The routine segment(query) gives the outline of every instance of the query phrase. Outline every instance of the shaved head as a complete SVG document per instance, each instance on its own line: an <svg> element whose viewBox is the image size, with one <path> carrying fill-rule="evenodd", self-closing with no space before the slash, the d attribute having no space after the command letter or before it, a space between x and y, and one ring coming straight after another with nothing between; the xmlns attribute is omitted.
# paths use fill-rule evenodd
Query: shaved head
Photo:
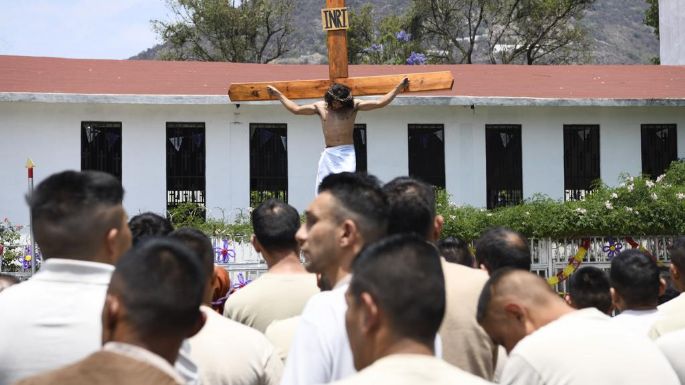
<svg viewBox="0 0 685 385"><path fill-rule="evenodd" d="M545 280L534 274L519 269L503 269L495 272L487 282L484 287L479 300L477 312L477 320L490 336L495 343L504 346L509 353L519 341L539 328L572 310L551 288Z"/></svg>

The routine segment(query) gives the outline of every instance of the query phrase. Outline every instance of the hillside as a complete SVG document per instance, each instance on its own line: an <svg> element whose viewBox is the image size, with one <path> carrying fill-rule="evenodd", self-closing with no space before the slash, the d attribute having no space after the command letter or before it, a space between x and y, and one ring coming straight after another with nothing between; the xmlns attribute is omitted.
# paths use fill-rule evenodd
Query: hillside
<svg viewBox="0 0 685 385"><path fill-rule="evenodd" d="M651 28L643 24L644 13L648 4L643 0L597 0L582 22L587 28L593 43L592 64L650 64L650 59L659 55L659 43ZM321 30L320 19L321 0L297 0L295 4L293 19L294 32L291 39L297 43L286 57L278 60L282 63L320 63L326 61L325 35ZM347 7L358 10L363 4L373 4L375 16L379 18L392 12L402 11L409 5L411 0L347 0ZM157 46L142 52L130 59L156 59L161 47Z"/></svg>

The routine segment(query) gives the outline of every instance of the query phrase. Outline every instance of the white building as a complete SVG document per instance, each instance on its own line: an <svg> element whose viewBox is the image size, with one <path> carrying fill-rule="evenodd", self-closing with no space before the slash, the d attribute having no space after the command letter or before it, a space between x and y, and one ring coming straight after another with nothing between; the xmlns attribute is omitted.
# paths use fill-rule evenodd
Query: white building
<svg viewBox="0 0 685 385"><path fill-rule="evenodd" d="M259 191L283 189L289 202L302 211L312 198L318 158L324 144L318 117L290 115L278 102L231 103L226 95L229 83L327 78L327 66L88 60L0 56L0 215L20 224L28 223L28 211L23 199L27 183L24 165L29 156L37 163L36 182L56 171L85 167L104 168L121 176L126 192L125 206L131 215L145 211L164 212L169 198L205 200L211 216L231 216L250 206L251 189ZM451 70L455 78L454 90L402 96L385 109L357 115L364 132L368 171L385 181L409 173L446 187L455 203L486 207L542 193L558 200L582 193L596 177L615 185L621 173L659 173L670 160L685 157L685 66L515 66L457 65L453 66L351 66L351 76ZM192 191L185 195L176 190Z"/></svg>
<svg viewBox="0 0 685 385"><path fill-rule="evenodd" d="M685 65L685 1L681 0L659 0L659 20L660 54L660 60L662 65Z"/></svg>

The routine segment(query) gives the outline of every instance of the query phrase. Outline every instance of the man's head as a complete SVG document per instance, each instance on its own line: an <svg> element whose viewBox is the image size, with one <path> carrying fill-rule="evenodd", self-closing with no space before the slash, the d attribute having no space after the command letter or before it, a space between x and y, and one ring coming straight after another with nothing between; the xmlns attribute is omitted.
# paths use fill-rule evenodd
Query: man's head
<svg viewBox="0 0 685 385"><path fill-rule="evenodd" d="M334 83L325 94L324 99L328 106L329 106L335 110L339 110L350 109L354 107L354 99L350 88L342 84Z"/></svg>
<svg viewBox="0 0 685 385"><path fill-rule="evenodd" d="M390 212L388 224L388 234L414 233L432 242L438 241L444 220L441 216L436 216L435 201L435 192L433 187L421 181L408 177L398 177L382 187L387 196L390 207Z"/></svg>
<svg viewBox="0 0 685 385"><path fill-rule="evenodd" d="M527 239L522 235L512 230L500 227L490 229L483 233L476 243L476 259L478 266L487 270L490 275L499 269L507 267L529 271L531 266L531 258L530 251Z"/></svg>
<svg viewBox="0 0 685 385"><path fill-rule="evenodd" d="M510 353L519 341L543 326L557 319L572 310L550 287L545 280L529 272L517 269L505 268L494 272L484 286L479 299L477 310L477 321L484 328L495 344L501 345Z"/></svg>
<svg viewBox="0 0 685 385"><path fill-rule="evenodd" d="M353 259L365 245L383 237L387 230L388 205L386 197L381 189L377 178L372 176L345 172L338 174L332 174L324 178L319 188L319 194L305 211L306 221L297 232L296 237L307 260L307 270L316 273L325 273L350 264Z"/></svg>
<svg viewBox="0 0 685 385"><path fill-rule="evenodd" d="M622 252L612 259L610 274L611 294L614 305L618 310L645 310L657 308L658 298L665 288L665 283L660 277L660 272L658 266L654 260L638 249L630 249Z"/></svg>
<svg viewBox="0 0 685 385"><path fill-rule="evenodd" d="M300 219L296 209L284 202L273 199L269 199L261 204L252 211L251 218L254 234L252 242L257 251L266 254L270 254L274 252L298 252L298 246L295 235L300 226Z"/></svg>
<svg viewBox="0 0 685 385"><path fill-rule="evenodd" d="M202 301L206 280L206 269L187 247L172 239L152 238L123 255L117 264L111 280L102 314L103 330L103 343L112 341L142 344L148 349L166 358L177 353L183 339L192 336L203 326L204 318L199 308Z"/></svg>
<svg viewBox="0 0 685 385"><path fill-rule="evenodd" d="M151 212L146 212L132 217L129 222L129 226L132 236L133 245L137 245L142 239L149 237L166 236L174 230L170 221L166 218Z"/></svg>
<svg viewBox="0 0 685 385"><path fill-rule="evenodd" d="M608 276L606 272L594 266L588 266L578 269L569 279L569 292L567 296L567 301L573 308L580 309L594 307L606 314L611 314L613 308L610 291L610 285Z"/></svg>
<svg viewBox="0 0 685 385"><path fill-rule="evenodd" d="M214 249L210 240L205 234L198 230L193 228L181 228L170 233L168 238L178 241L189 249L204 268L204 272L207 278L204 302L207 303L211 301L211 293L214 274Z"/></svg>
<svg viewBox="0 0 685 385"><path fill-rule="evenodd" d="M677 290L681 292L685 291L685 235L680 237L676 238L673 244L669 249L670 259L671 257L670 273L673 284Z"/></svg>
<svg viewBox="0 0 685 385"><path fill-rule="evenodd" d="M439 241L437 245L441 255L448 262L459 264L469 267L474 267L475 260L467 243L457 237L449 237Z"/></svg>
<svg viewBox="0 0 685 385"><path fill-rule="evenodd" d="M120 182L110 174L94 171L65 171L50 176L38 185L32 195L27 198L31 213L35 238L45 258L61 258L114 263L131 245L131 233L127 224L126 213L122 205L124 192Z"/></svg>
<svg viewBox="0 0 685 385"><path fill-rule="evenodd" d="M356 369L361 370L379 358L378 354L398 342L411 341L432 350L436 333L441 325L445 310L445 284L439 255L435 247L416 235L393 235L369 246L356 258L352 266L353 276L346 297L348 307L346 315L346 326Z"/></svg>

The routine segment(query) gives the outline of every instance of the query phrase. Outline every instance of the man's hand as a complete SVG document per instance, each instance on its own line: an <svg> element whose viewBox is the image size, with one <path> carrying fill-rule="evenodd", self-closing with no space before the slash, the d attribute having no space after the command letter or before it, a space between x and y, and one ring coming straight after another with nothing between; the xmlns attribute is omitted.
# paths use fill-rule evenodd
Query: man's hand
<svg viewBox="0 0 685 385"><path fill-rule="evenodd" d="M280 93L280 91L276 88L273 86L267 86L267 90L270 96L278 96Z"/></svg>

